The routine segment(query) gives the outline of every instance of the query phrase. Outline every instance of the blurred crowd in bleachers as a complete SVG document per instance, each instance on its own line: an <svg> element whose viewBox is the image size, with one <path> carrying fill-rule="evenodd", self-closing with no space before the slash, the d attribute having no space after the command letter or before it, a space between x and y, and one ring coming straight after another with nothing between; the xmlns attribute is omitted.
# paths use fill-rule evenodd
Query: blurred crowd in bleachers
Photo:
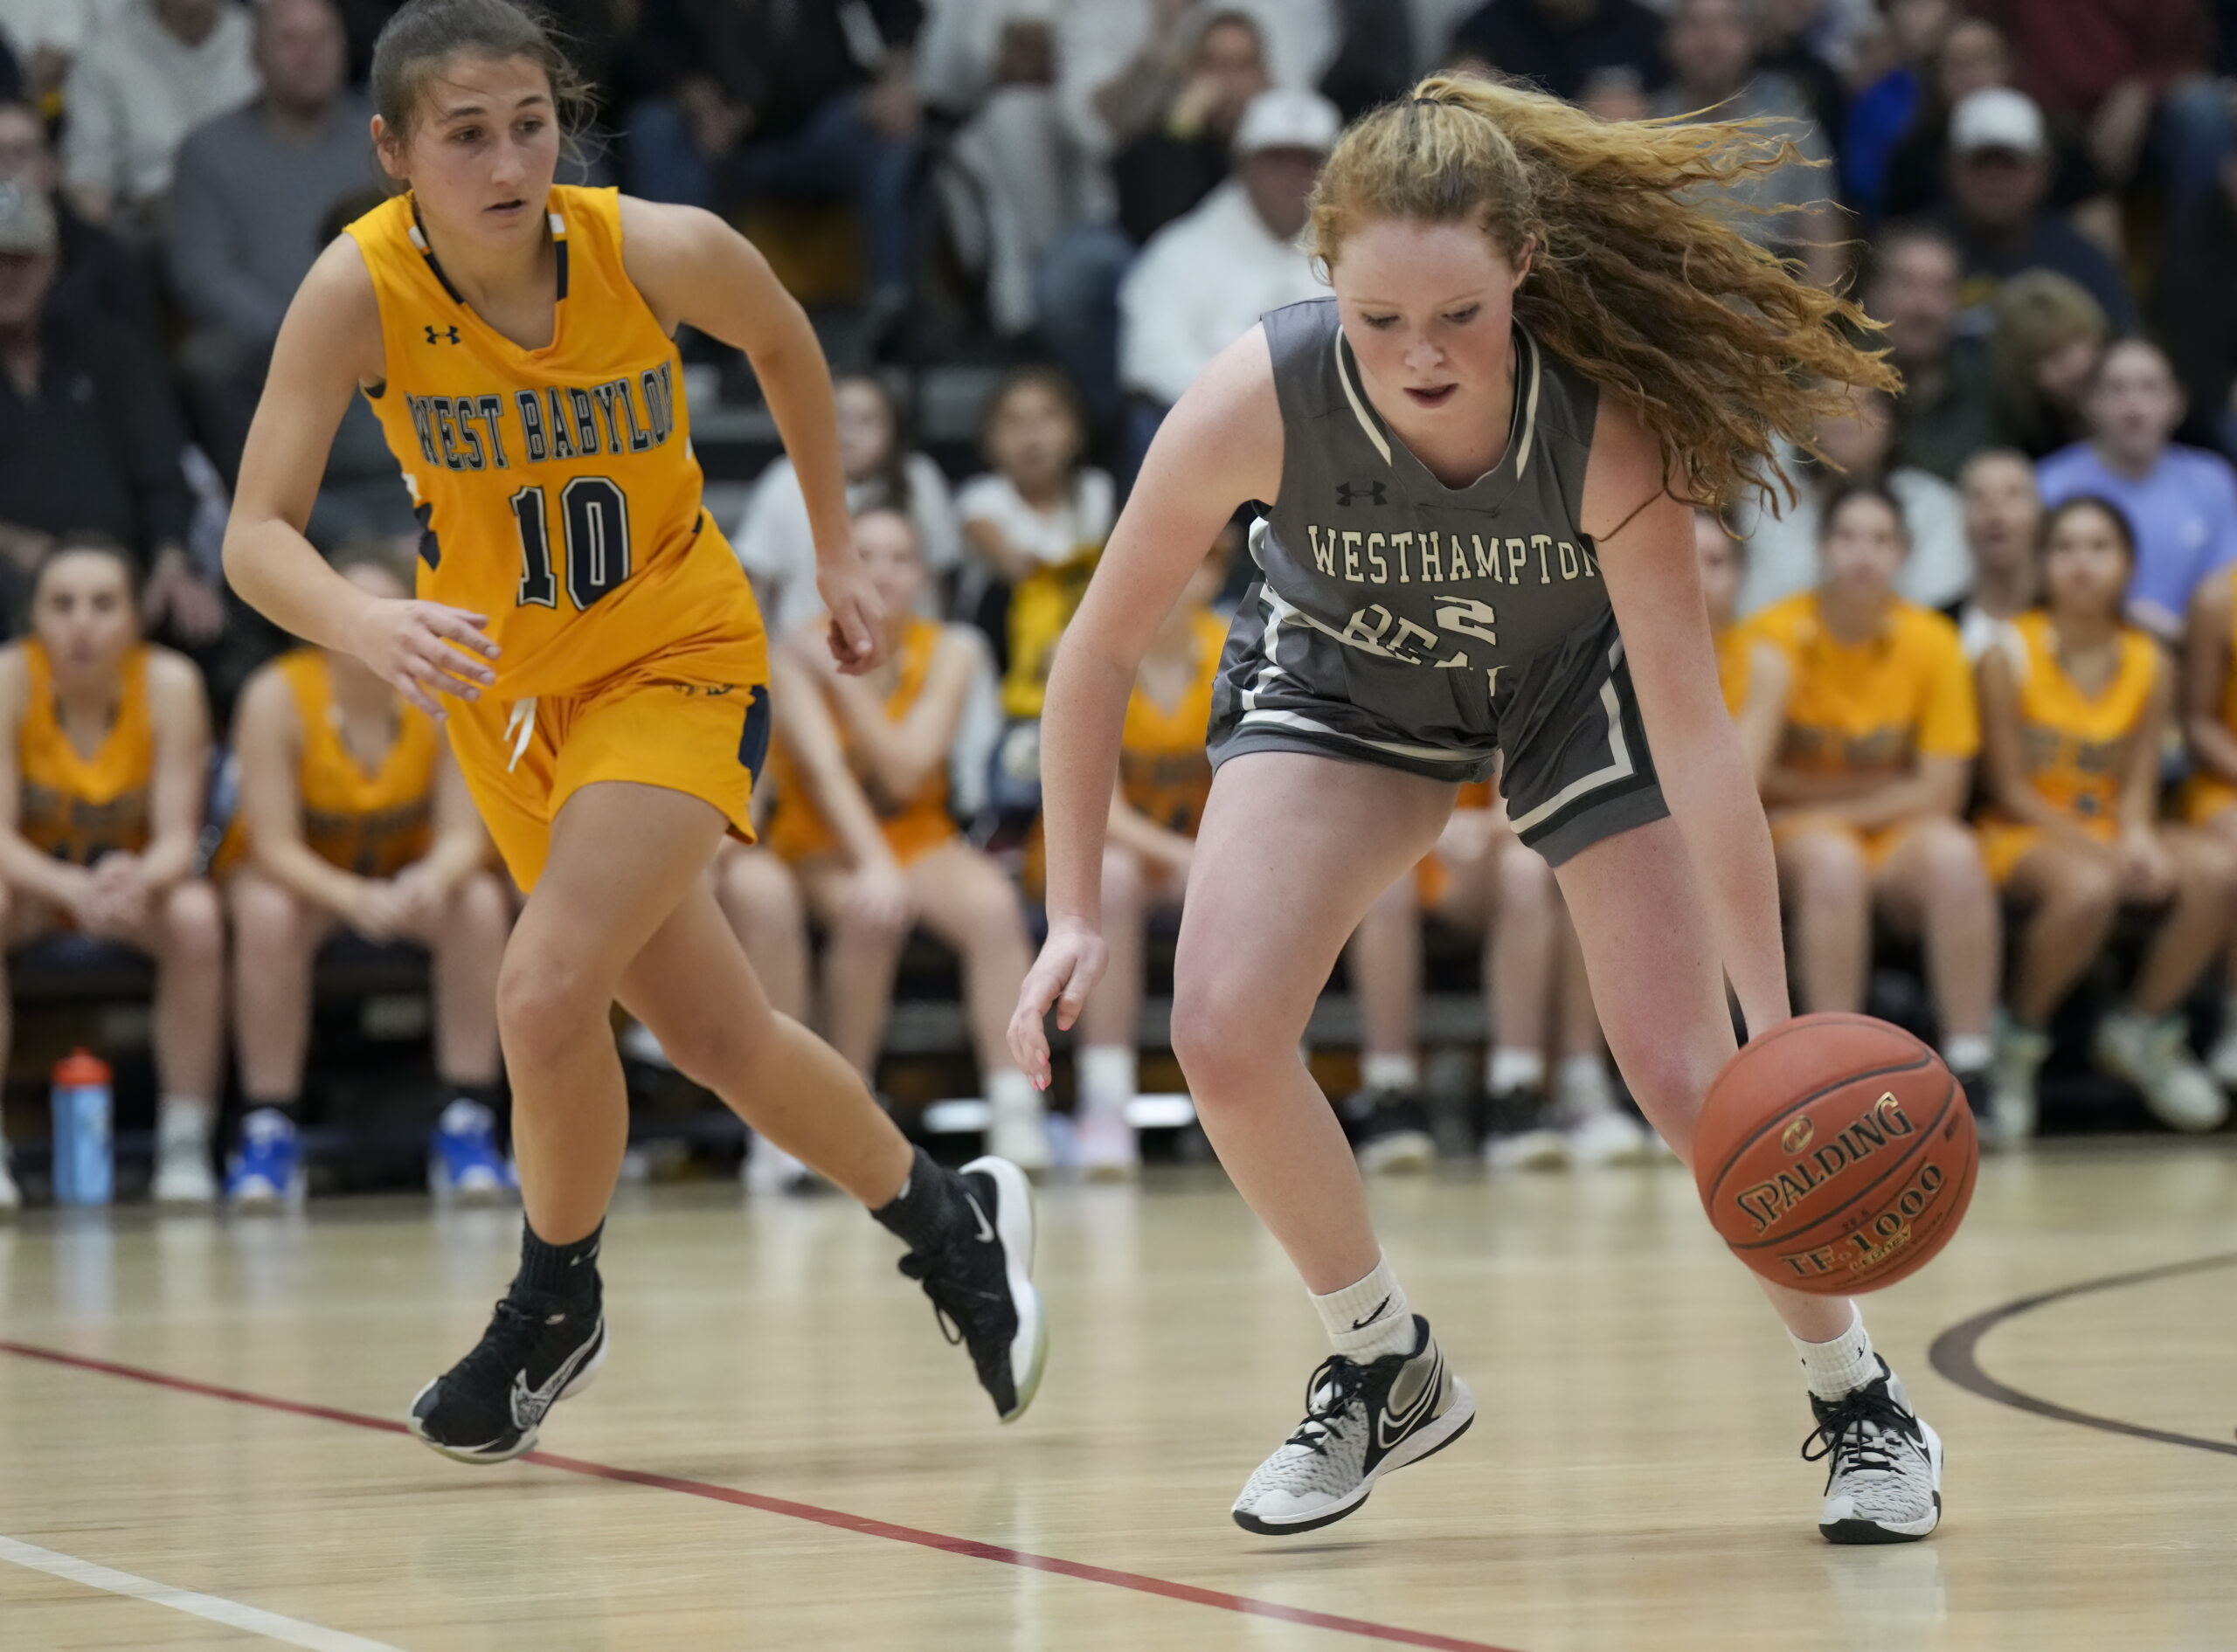
<svg viewBox="0 0 2237 1652"><path fill-rule="evenodd" d="M2041 600L2043 501L2103 497L2132 542L2123 617L2164 652L2167 691L2137 716L2170 785L2237 785L2227 612L2237 521L2237 0L557 0L599 108L562 177L709 207L745 229L811 310L838 370L841 450L866 548L913 618L893 632L900 666L869 688L819 671L813 546L797 481L769 443L749 372L703 340L683 340L700 451L780 650L771 847L725 855L724 898L782 1006L815 1020L875 1075L904 942L921 925L961 959L964 1042L991 1097L1015 1089L999 1034L1029 947L1037 874L1037 717L1050 659L1163 412L1213 356L1267 309L1326 290L1297 245L1315 173L1345 121L1439 67L1524 78L1605 118L1757 116L1794 140L1793 161L1749 185L1736 224L1883 323L1902 394L1860 397L1786 457L1797 489L1714 523L1728 659L1764 667L1731 696L1759 749L1791 909L1802 1006L1850 1007L1870 988L1874 912L1925 945L1926 1024L2019 1135L2055 999L2022 957L2003 993L2004 909L2023 944L2046 889L1985 860L1959 819L2009 804L1994 718L2025 715L2025 685L1975 692L1983 660L2028 659L2015 624ZM225 591L217 556L231 487L280 316L319 248L379 196L364 78L386 0L0 0L0 598L10 635L30 628L33 576L65 536L124 547L146 632L200 667L222 744L253 676L290 645ZM1503 1163L1645 1151L1616 1101L1556 894L1486 794L1354 944L1360 1099L1349 1116L1371 1164L1421 1160L1423 1018L1462 934L1486 937L1456 978L1483 995L1478 1129ZM1247 561L1225 540L1143 671L1106 896L1141 933L1169 935L1203 783L1197 696ZM1809 674L1825 651L1917 630L1904 604L1948 615L1965 662L1936 705L1867 707L1847 733L1883 741L1872 761L1807 762ZM368 410L345 420L308 531L336 558L409 560L419 529ZM1076 1129L1056 1144L1096 1168L1126 1167L1144 948L1134 937L1117 1012L1091 1018L1077 1061ZM2217 999L2230 914L2184 981L2154 979L2119 1072L2173 1123L2220 1122L2164 1036L2176 1009ZM1832 570L1876 499L1900 545L1877 596ZM2164 916L2178 880L2157 861L2114 902ZM2232 822L2186 802L2174 811L2209 840ZM1912 819L1949 823L1902 846L1872 835ZM2237 1078L2234 1042L2208 1053L2216 1081ZM477 1054L453 1089L492 1090ZM1444 956L1422 974L1424 916Z"/></svg>

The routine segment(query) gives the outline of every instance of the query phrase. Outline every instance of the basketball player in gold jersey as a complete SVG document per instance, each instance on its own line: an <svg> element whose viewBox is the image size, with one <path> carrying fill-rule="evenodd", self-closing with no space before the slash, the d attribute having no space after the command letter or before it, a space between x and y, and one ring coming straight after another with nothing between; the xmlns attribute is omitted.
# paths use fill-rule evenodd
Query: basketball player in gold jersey
<svg viewBox="0 0 2237 1652"><path fill-rule="evenodd" d="M546 1410L590 1381L606 1349L596 1255L627 1135L625 1090L607 1014L616 999L652 1029L673 1060L767 1136L855 1197L911 1248L901 1264L968 1344L980 1379L1006 1421L1030 1403L1046 1350L1030 1269L1034 1219L1022 1172L992 1157L951 1173L911 1151L846 1061L771 1006L702 875L727 833L750 840L749 801L770 737L765 637L742 572L703 508L673 332L685 322L747 353L804 486L837 658L855 672L876 664L878 605L850 543L827 366L804 316L747 242L708 214L553 184L564 127L585 87L538 23L509 0L409 0L385 25L374 52L375 150L401 191L324 252L292 303L248 445L225 554L240 594L289 632L363 659L420 708L442 715L466 782L527 902L505 954L497 997L526 1220L521 1268L479 1346L414 1400L410 1426L431 1447L465 1462L501 1462L532 1448ZM425 523L417 600L378 599L329 569L301 534L340 416L360 391L377 414Z"/></svg>

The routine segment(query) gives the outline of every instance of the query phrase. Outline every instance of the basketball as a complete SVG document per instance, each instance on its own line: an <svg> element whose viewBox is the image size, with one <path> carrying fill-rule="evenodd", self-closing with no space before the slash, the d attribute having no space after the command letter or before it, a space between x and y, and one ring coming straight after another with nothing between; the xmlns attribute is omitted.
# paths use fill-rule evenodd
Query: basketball
<svg viewBox="0 0 2237 1652"><path fill-rule="evenodd" d="M1979 1153L1971 1110L1961 1089L1933 1049L1885 1021L1858 1014L1821 1013L1796 1017L1748 1043L1728 1062L1710 1088L1699 1123L1694 1163L1698 1188L1713 1225L1737 1257L1763 1276L1809 1293L1842 1295L1876 1290L1907 1277L1939 1253L1956 1231L1973 1192Z"/></svg>

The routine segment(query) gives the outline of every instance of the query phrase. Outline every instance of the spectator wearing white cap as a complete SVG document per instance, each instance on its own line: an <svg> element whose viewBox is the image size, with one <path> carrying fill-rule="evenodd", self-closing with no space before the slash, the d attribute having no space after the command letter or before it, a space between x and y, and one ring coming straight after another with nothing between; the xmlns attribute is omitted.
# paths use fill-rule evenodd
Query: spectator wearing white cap
<svg viewBox="0 0 2237 1652"><path fill-rule="evenodd" d="M1985 305L2000 282L2026 270L2049 269L2070 278L2096 298L2117 334L2135 328L2135 301L2108 255L2047 206L2053 173L2053 154L2043 115L2033 100L2012 87L1988 86L1968 94L1954 109L1950 119L1949 199L1938 216L1957 240L1965 262L1963 298L1978 331L1985 330Z"/></svg>
<svg viewBox="0 0 2237 1652"><path fill-rule="evenodd" d="M1313 184L1341 127L1335 106L1314 93L1276 88L1253 100L1236 130L1234 174L1195 208L1153 237L1126 278L1120 294L1120 380L1129 399L1125 446L1128 480L1166 411L1218 353L1271 309L1321 295L1322 287L1299 244Z"/></svg>

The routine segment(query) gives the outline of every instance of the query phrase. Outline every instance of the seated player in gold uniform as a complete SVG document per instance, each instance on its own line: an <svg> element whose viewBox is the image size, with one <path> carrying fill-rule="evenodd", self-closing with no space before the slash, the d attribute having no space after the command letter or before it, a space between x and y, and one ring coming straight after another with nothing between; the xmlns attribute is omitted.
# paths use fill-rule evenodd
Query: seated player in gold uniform
<svg viewBox="0 0 2237 1652"><path fill-rule="evenodd" d="M1799 1000L1807 1011L1860 1011L1864 1006L1874 912L1922 940L1948 1065L1984 1102L1993 1086L1991 1020L2001 956L1999 911L1975 837L1961 819L1979 739L1975 690L1955 626L1942 616L1897 598L1892 583L1908 551L1908 530L1896 501L1877 487L1851 487L1826 505L1820 537L1823 583L1757 613L1747 627L1784 653L1793 680L1777 757L1761 783L1792 936Z"/></svg>
<svg viewBox="0 0 2237 1652"><path fill-rule="evenodd" d="M2154 930L2126 1000L2099 1020L2093 1048L2099 1065L2137 1085L2157 1116L2178 1130L2214 1130L2228 1116L2227 1098L2188 1050L2182 1003L2230 934L2236 861L2213 834L2159 821L2159 764L2173 691L2172 672L2153 638L2123 620L2123 600L2134 570L2135 549L2127 519L2108 501L2082 495L2052 508L2042 523L2042 605L2012 620L2015 643L1987 651L1979 665L1984 769L1993 803L1978 827L1989 870L2009 896L2027 909L2009 998L2012 1023L2000 1040L2001 1095L2033 1098L2035 1074L2050 1048L2049 1019L2099 956L2124 902L2155 908ZM2033 1116L2018 1111L1996 1122L2015 1137L2032 1130Z"/></svg>
<svg viewBox="0 0 2237 1652"><path fill-rule="evenodd" d="M10 953L61 929L120 942L148 955L156 964L155 1053L160 1094L154 1197L162 1203L205 1204L216 1197L209 1142L222 1057L224 924L213 888L194 874L210 748L209 717L201 674L185 657L141 641L133 563L119 546L92 537L65 537L41 566L32 590L31 636L0 651L0 929ZM0 1153L0 1210L13 1210L19 1198ZM0 1055L9 1032L4 976L0 974Z"/></svg>
<svg viewBox="0 0 2237 1652"><path fill-rule="evenodd" d="M888 1018L893 978L910 930L920 923L960 956L974 1050L992 1115L989 1151L1032 1172L1048 1168L1049 1154L1040 1096L1008 1054L1006 1026L1029 957L1020 897L1006 873L962 837L948 811L948 764L978 656L961 630L925 619L915 609L926 574L914 528L903 515L876 508L855 521L855 542L884 610L885 650L877 668L849 677L833 666L820 623L786 639L786 653L821 692L793 692L782 676L774 684L785 707L772 770L778 798L766 836L770 847L796 871L813 911L829 931L821 995L831 1045L867 1075L873 1072Z"/></svg>
<svg viewBox="0 0 2237 1652"><path fill-rule="evenodd" d="M246 1112L226 1182L229 1203L251 1209L293 1202L303 1187L295 1127L311 1020L313 961L321 944L343 929L376 941L416 941L431 953L435 1065L446 1102L430 1139L429 1182L436 1195L481 1201L510 1195L515 1178L495 1145L493 1102L500 1072L495 984L512 915L484 830L434 722L350 654L307 646L281 656L249 679L237 713L234 743L239 774L239 807L218 861L233 923L236 1043ZM380 599L401 600L408 587L385 558L362 555L336 563L352 584Z"/></svg>

